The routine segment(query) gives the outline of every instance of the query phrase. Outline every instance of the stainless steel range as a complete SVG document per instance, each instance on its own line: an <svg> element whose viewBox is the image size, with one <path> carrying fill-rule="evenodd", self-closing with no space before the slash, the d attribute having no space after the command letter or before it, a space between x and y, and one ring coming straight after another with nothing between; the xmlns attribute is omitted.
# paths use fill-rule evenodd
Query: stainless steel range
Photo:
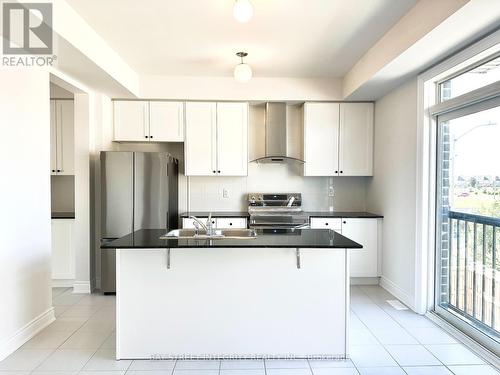
<svg viewBox="0 0 500 375"><path fill-rule="evenodd" d="M273 229L277 230L285 229L302 228L308 226L308 217L302 210L302 198L301 193L252 193L248 195L248 210L250 217L249 228L260 229Z"/></svg>

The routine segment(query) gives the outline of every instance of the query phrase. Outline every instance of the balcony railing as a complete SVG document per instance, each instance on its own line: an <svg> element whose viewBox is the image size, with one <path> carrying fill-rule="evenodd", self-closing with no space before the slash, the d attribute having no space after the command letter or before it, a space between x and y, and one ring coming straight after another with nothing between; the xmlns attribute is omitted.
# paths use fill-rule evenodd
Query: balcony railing
<svg viewBox="0 0 500 375"><path fill-rule="evenodd" d="M500 219L496 218L453 211L449 211L448 215L449 241L449 256L447 260L448 275L447 284L448 299L442 299L441 306L446 307L462 316L478 328L484 331L495 339L500 341L500 274L498 266L498 253L500 238Z"/></svg>

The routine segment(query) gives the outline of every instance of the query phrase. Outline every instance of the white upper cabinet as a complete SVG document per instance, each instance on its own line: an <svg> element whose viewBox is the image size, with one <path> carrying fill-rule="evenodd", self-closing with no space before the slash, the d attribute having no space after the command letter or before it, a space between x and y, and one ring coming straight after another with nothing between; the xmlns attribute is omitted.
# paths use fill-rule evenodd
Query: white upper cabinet
<svg viewBox="0 0 500 375"><path fill-rule="evenodd" d="M166 142L184 142L184 102L169 102L155 101L150 103L150 119L149 128L151 141Z"/></svg>
<svg viewBox="0 0 500 375"><path fill-rule="evenodd" d="M58 175L74 175L74 100L51 100L50 105L51 123L51 174Z"/></svg>
<svg viewBox="0 0 500 375"><path fill-rule="evenodd" d="M146 141L157 142L184 142L184 102L140 101L114 101L114 141L137 141L142 142Z"/></svg>
<svg viewBox="0 0 500 375"><path fill-rule="evenodd" d="M114 141L149 141L149 103L146 101L114 101Z"/></svg>
<svg viewBox="0 0 500 375"><path fill-rule="evenodd" d="M373 103L304 103L304 151L305 159L304 176L373 176Z"/></svg>
<svg viewBox="0 0 500 375"><path fill-rule="evenodd" d="M189 176L246 176L248 165L248 103L187 102L185 110L186 121L185 138L185 174Z"/></svg>
<svg viewBox="0 0 500 375"><path fill-rule="evenodd" d="M216 175L216 114L216 103L206 102L187 102L186 107L185 152L185 175L200 176Z"/></svg>
<svg viewBox="0 0 500 375"><path fill-rule="evenodd" d="M304 171L304 176L327 176L338 175L338 145L339 123L339 103L304 103L304 156L305 160Z"/></svg>
<svg viewBox="0 0 500 375"><path fill-rule="evenodd" d="M217 103L217 174L224 176L246 176L248 167L248 103Z"/></svg>
<svg viewBox="0 0 500 375"><path fill-rule="evenodd" d="M349 176L368 176L373 175L373 114L374 110L373 103L342 103L340 106L340 129L339 152L339 174Z"/></svg>

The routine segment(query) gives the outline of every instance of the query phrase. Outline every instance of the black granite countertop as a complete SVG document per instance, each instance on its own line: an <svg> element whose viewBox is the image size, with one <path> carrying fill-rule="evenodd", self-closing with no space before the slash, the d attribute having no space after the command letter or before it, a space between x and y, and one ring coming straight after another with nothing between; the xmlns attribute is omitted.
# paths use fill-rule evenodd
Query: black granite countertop
<svg viewBox="0 0 500 375"><path fill-rule="evenodd" d="M249 215L247 211L213 211L214 212L211 212L213 218L221 217L236 218L247 218ZM191 212L184 212L180 214L180 217L185 218L189 217L190 216L203 217L207 217L211 213L207 211L193 211Z"/></svg>
<svg viewBox="0 0 500 375"><path fill-rule="evenodd" d="M315 212L304 211L305 214L310 217L340 218L382 218L384 216L368 212L363 212L329 211L313 211ZM249 216L248 212L244 211L230 211L226 212L222 211L214 211L211 216L215 218L218 217L243 217L245 218ZM190 216L203 217L208 217L210 212L206 211L195 211L191 212L185 212L180 214L180 217L185 218Z"/></svg>
<svg viewBox="0 0 500 375"><path fill-rule="evenodd" d="M305 212L309 217L313 217L336 218L383 218L383 216L381 215L368 212L351 212L331 211L333 212L327 211L317 211L315 212Z"/></svg>
<svg viewBox="0 0 500 375"><path fill-rule="evenodd" d="M52 212L51 214L51 218L54 219L75 219L75 213L73 212Z"/></svg>
<svg viewBox="0 0 500 375"><path fill-rule="evenodd" d="M123 248L140 249L163 248L319 248L323 249L328 248L363 248L361 245L345 237L338 233L328 229L306 229L291 231L281 234L273 234L267 233L261 230L257 230L257 237L252 239L228 239L206 240L184 239L160 239L160 237L166 233L166 230L158 229L145 229L140 230L108 243L102 245L101 249L118 249Z"/></svg>

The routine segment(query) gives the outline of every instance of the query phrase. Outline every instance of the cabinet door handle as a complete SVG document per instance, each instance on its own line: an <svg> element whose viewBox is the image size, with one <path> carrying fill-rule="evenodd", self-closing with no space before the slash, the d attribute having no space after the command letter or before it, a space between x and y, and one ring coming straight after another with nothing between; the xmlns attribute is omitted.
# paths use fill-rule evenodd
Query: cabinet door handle
<svg viewBox="0 0 500 375"><path fill-rule="evenodd" d="M53 173L57 171L56 170L52 170Z"/></svg>
<svg viewBox="0 0 500 375"><path fill-rule="evenodd" d="M216 172L220 174L222 172L219 170Z"/></svg>
<svg viewBox="0 0 500 375"><path fill-rule="evenodd" d="M341 222L344 224L346 224L346 221Z"/></svg>
<svg viewBox="0 0 500 375"><path fill-rule="evenodd" d="M147 135L143 137L147 139L149 137Z"/></svg>
<svg viewBox="0 0 500 375"><path fill-rule="evenodd" d="M330 224L327 222L324 224L327 226Z"/></svg>
<svg viewBox="0 0 500 375"><path fill-rule="evenodd" d="M213 173L216 173L215 169L214 171L213 169Z"/></svg>
<svg viewBox="0 0 500 375"><path fill-rule="evenodd" d="M231 226L234 224L230 223L228 224Z"/></svg>
<svg viewBox="0 0 500 375"><path fill-rule="evenodd" d="M341 175L343 172L344 171L340 171Z"/></svg>
<svg viewBox="0 0 500 375"><path fill-rule="evenodd" d="M338 171L333 172L336 174L338 174Z"/></svg>

